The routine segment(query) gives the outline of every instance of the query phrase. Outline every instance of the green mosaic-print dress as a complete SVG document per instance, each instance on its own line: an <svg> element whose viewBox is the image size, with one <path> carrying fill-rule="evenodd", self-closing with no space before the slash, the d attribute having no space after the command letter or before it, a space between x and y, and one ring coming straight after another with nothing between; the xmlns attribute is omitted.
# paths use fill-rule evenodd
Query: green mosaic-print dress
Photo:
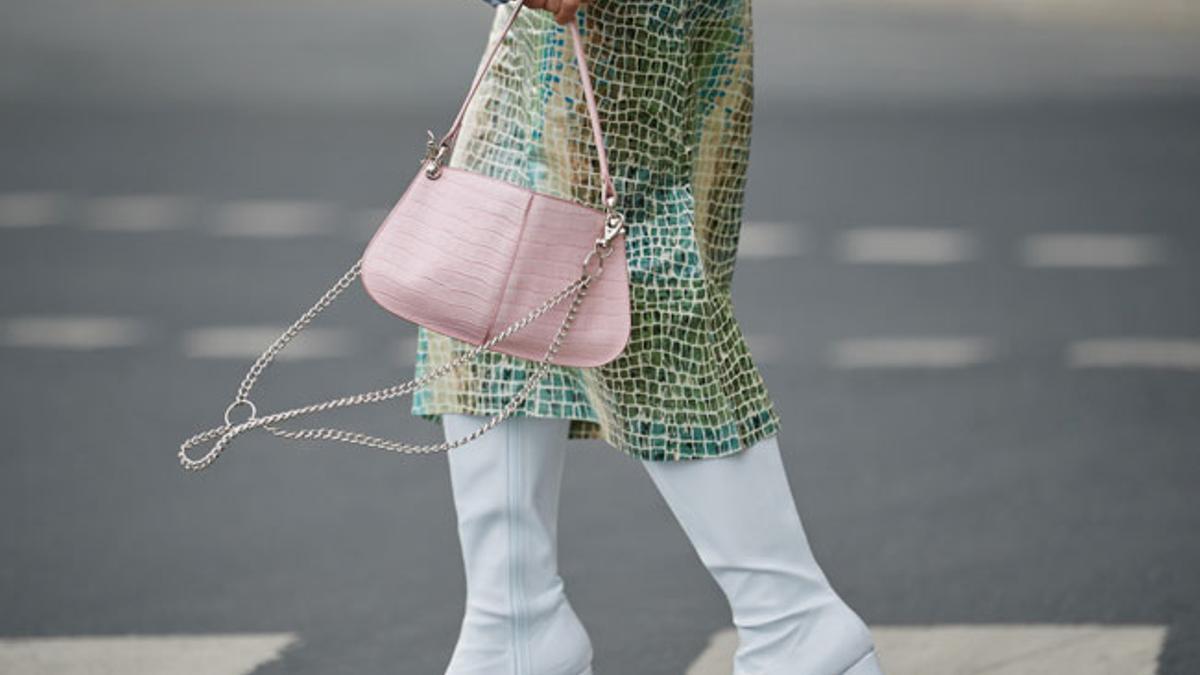
<svg viewBox="0 0 1200 675"><path fill-rule="evenodd" d="M778 431L779 419L733 314L730 290L741 221L752 114L751 0L596 0L579 14L621 208L628 221L626 243L631 289L632 333L624 354L604 367L585 369L556 367L526 403L521 414L571 419L570 438L601 438L629 455L655 461L713 457L734 453ZM450 164L596 207L602 202L598 166L568 34L547 12L524 10L506 39L470 108ZM438 422L442 413L496 414L523 385L532 363L488 351L480 360L417 392L411 412ZM467 349L464 343L420 328L416 366L418 376ZM490 40L495 40L512 6L497 9Z"/></svg>

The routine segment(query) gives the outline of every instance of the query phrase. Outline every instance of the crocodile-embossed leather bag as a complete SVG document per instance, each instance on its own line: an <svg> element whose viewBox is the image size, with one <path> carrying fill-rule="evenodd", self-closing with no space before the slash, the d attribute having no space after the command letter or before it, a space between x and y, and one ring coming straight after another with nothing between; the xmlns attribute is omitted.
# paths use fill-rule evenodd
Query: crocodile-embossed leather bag
<svg viewBox="0 0 1200 675"><path fill-rule="evenodd" d="M613 360L624 350L630 331L629 285L624 246L625 221L616 208L616 195L609 171L598 111L577 25L568 24L596 149L605 208L596 209L465 170L444 166L475 92L522 8L518 4L482 63L448 132L439 141L431 132L421 168L354 266L254 362L225 413L224 424L192 436L181 445L178 456L184 469L196 471L208 468L237 436L258 427L292 440L333 440L415 455L448 450L470 442L518 411L552 365L593 368ZM248 396L261 374L290 341L360 277L369 295L390 313L475 346L418 378L394 386L261 416ZM320 412L403 397L473 360L486 349L536 361L536 367L505 408L477 430L460 439L429 445L416 445L334 428L291 429L278 426L286 421ZM210 450L197 460L187 454L191 448L212 442ZM234 422L234 413L243 407L245 420Z"/></svg>

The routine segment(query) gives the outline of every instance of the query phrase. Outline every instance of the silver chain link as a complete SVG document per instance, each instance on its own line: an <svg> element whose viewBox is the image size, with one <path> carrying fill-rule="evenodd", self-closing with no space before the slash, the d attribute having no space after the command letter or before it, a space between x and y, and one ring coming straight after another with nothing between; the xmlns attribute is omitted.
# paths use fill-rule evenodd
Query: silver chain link
<svg viewBox="0 0 1200 675"><path fill-rule="evenodd" d="M329 400L260 417L249 397L257 381L283 349L358 279L362 269L362 260L357 261L328 291L265 350L249 369L238 388L236 397L225 411L225 424L194 435L182 443L177 454L182 467L189 471L200 471L210 467L236 437L250 430L262 428L279 437L294 440L331 440L405 454L429 454L447 451L473 441L517 412L537 385L547 374L572 324L589 286L604 270L603 260L612 253L611 244L613 237L623 229L623 221L619 230L606 233L584 259L580 276L549 299L490 339L422 376L387 388ZM459 439L433 444L413 444L335 428L283 429L279 424L296 418L337 409L392 400L410 394L430 382L438 380L524 328L567 299L571 297L571 303L543 358L539 361L533 375L501 411L472 433ZM191 459L188 450L215 439L215 443L202 458ZM251 413L246 421L235 424L230 420L231 412L242 406L248 407Z"/></svg>

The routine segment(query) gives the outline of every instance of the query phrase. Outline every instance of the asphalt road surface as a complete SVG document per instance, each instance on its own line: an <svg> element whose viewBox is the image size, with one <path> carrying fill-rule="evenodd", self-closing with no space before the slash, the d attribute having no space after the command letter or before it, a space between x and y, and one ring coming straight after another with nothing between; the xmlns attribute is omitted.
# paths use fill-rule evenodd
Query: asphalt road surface
<svg viewBox="0 0 1200 675"><path fill-rule="evenodd" d="M1200 673L1200 155L1200 87L1191 68L1196 34L1183 29L1101 27L761 2L761 72L743 252L735 280L735 308L783 418L782 444L793 488L819 558L843 595L878 629L895 672ZM355 449L247 438L205 475L183 474L173 457L180 439L214 423L251 358L350 264L415 167L426 127L442 128L478 56L487 10L464 1L449 11L453 27L431 36L434 10L372 2L330 3L47 2L0 8L0 15L0 296L0 663L17 673L92 672L113 654L144 664L165 653L183 673L440 673L451 651L462 609L463 586L445 458L401 458ZM593 636L597 673L717 673L729 649L725 603L639 465L602 443L572 442L561 507L561 566L573 602ZM354 292L264 381L259 399L272 408L383 385L410 376L414 332ZM395 405L330 418L390 435L435 441L439 430ZM987 664L955 652L973 639L998 651ZM935 661L919 665L919 644L934 650ZM30 666L53 653L59 666Z"/></svg>

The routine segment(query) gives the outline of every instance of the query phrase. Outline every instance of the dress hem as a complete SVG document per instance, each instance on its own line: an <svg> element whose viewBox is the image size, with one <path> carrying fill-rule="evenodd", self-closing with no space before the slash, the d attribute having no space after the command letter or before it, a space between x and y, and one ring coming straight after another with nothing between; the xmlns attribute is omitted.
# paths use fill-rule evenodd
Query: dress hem
<svg viewBox="0 0 1200 675"><path fill-rule="evenodd" d="M767 438L778 434L783 425L772 405L765 411L766 423L737 436L737 444L721 448L714 452L694 453L683 454L677 451L664 450L660 452L638 450L616 442L606 434L597 420L573 416L568 416L521 410L514 413L513 417L530 417L546 419L567 419L571 422L566 440L598 440L632 458L648 461L683 461L719 458L736 454ZM471 410L456 406L441 406L412 412L413 416L439 425L443 414L458 414L491 417L498 413L479 410Z"/></svg>

